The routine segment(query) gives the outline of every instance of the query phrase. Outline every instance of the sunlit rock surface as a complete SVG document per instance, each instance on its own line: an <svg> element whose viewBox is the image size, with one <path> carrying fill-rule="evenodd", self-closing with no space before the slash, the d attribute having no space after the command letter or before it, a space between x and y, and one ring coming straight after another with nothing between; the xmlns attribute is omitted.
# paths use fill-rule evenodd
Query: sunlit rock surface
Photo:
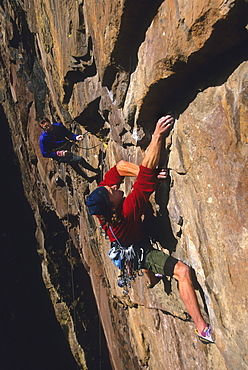
<svg viewBox="0 0 248 370"><path fill-rule="evenodd" d="M1 28L0 100L10 127L15 152L19 161L25 193L32 207L37 225L36 235L44 280L54 306L57 317L63 328L74 356L82 369L90 368L82 338L87 328L82 298L87 280L81 271L87 271L93 288L108 346L113 369L247 369L247 189L248 41L247 28L248 6L246 1L148 1L35 1L3 1L0 6ZM161 281L153 290L147 290L145 277L138 277L125 297L116 283L118 273L107 256L109 242L101 235L96 222L88 214L84 203L86 195L97 186L95 181L90 185L68 166L59 166L51 160L43 158L39 150L38 140L41 130L38 125L39 119L44 116L63 123L77 133L88 133L76 149L95 167L101 165L103 174L120 159L129 160L139 164L149 143L156 120L168 111L173 111L177 119L168 144L170 178L160 186L151 201L154 218L148 220L149 232L159 241L158 245L192 266L195 273L197 293L203 314L212 324L217 344L205 347L198 341L194 328L179 298L175 281ZM123 187L127 195L134 179L130 179ZM164 152L160 163L167 164Z"/></svg>

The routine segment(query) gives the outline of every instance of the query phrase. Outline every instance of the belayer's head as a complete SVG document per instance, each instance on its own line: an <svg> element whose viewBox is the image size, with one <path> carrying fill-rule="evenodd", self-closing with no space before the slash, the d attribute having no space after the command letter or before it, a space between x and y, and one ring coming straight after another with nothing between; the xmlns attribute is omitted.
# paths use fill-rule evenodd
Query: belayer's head
<svg viewBox="0 0 248 370"><path fill-rule="evenodd" d="M103 219L107 222L111 222L114 216L116 222L116 209L120 203L123 199L123 192L119 190L117 185L112 186L101 186L97 188L88 196L86 200L86 204L88 208L91 215L96 215Z"/></svg>
<svg viewBox="0 0 248 370"><path fill-rule="evenodd" d="M52 129L52 125L50 120L47 118L43 118L41 122L40 121L40 126L43 130L47 132L51 130Z"/></svg>

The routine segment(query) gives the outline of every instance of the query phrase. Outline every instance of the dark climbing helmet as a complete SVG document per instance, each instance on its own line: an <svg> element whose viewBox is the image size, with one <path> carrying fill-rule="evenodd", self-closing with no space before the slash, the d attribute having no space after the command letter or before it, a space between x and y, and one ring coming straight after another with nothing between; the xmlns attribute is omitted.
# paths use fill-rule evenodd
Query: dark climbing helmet
<svg viewBox="0 0 248 370"><path fill-rule="evenodd" d="M100 216L100 215L104 216L107 221L110 218L112 213L111 210L112 205L109 199L109 193L107 189L103 186L101 186L97 188L87 197L86 202L86 204L88 208L91 215L96 215Z"/></svg>

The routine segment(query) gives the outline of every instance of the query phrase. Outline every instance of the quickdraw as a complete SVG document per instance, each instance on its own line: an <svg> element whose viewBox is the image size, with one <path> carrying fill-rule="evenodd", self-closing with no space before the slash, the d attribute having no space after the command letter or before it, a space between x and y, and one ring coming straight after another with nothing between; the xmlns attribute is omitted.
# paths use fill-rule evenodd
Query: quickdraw
<svg viewBox="0 0 248 370"><path fill-rule="evenodd" d="M121 274L118 277L117 283L119 287L124 288L123 293L125 295L129 294L129 289L131 286L131 281L135 280L136 276L143 276L143 272L141 270L141 266L144 256L144 248L139 248L141 253L137 253L134 248L134 244L127 247L123 247L115 235L111 226L109 226L110 231L115 239L115 241L111 243L112 247L109 252L109 256L112 260L115 265L121 270Z"/></svg>

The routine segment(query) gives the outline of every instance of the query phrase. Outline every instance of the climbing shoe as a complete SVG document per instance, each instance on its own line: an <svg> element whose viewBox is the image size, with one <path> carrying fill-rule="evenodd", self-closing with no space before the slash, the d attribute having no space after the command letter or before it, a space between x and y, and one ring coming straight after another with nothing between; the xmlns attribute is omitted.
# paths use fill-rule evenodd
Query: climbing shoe
<svg viewBox="0 0 248 370"><path fill-rule="evenodd" d="M148 289L152 289L156 284L147 283L147 287Z"/></svg>
<svg viewBox="0 0 248 370"><path fill-rule="evenodd" d="M147 283L147 287L148 289L152 289L153 287L159 283L162 278L162 275L155 275L156 277L156 281L153 283Z"/></svg>
<svg viewBox="0 0 248 370"><path fill-rule="evenodd" d="M207 324L201 333L198 332L198 330L195 330L196 334L197 333L199 339L203 344L207 344L214 343L214 342L211 335L211 328L210 324Z"/></svg>

